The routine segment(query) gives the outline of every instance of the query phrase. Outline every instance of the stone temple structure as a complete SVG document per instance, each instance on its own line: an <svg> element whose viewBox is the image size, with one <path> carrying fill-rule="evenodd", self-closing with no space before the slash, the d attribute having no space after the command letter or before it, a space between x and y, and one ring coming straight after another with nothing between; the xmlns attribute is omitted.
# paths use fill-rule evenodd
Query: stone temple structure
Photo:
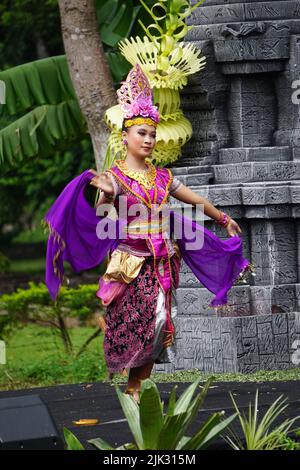
<svg viewBox="0 0 300 470"><path fill-rule="evenodd" d="M177 315L174 320L176 331L176 345L171 348L172 357L169 363L155 364L154 371L163 372L196 369L207 372L238 372L247 373L256 371L300 367L300 104L300 31L300 1L289 0L269 1L206 0L188 19L187 24L195 25L185 38L200 48L207 59L206 69L190 77L188 85L181 93L182 107L193 126L193 138L184 146L182 158L172 167L173 173L185 184L236 220L242 229L244 255L254 265L256 277L250 275L246 283L237 282L228 295L229 307L218 312L207 306L214 295L203 288L183 261L177 295ZM221 238L227 238L227 233L205 215L204 225ZM179 208L185 205L172 198L172 208Z"/></svg>

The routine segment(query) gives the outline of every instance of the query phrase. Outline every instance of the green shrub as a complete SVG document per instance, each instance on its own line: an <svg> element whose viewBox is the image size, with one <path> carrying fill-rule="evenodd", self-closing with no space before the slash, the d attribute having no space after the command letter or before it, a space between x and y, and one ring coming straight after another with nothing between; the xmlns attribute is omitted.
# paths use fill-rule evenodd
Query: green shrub
<svg viewBox="0 0 300 470"><path fill-rule="evenodd" d="M9 270L9 266L10 268L11 263L10 259L0 251L0 273L7 273Z"/></svg>
<svg viewBox="0 0 300 470"><path fill-rule="evenodd" d="M87 320L91 319L96 312L103 313L103 308L100 300L96 295L96 291L99 286L94 284L86 285L80 285L74 289L66 286L62 286L56 302L53 302L44 283L36 284L30 280L28 289L24 289L18 288L15 293L5 294L0 297L0 338L8 338L15 328L28 323L36 323L50 326L60 331L67 352L72 353L72 342L66 324L66 317L70 317L77 318L81 325L85 325Z"/></svg>
<svg viewBox="0 0 300 470"><path fill-rule="evenodd" d="M289 436L288 436L284 433L282 433L279 437L279 444L282 450L300 450L300 427L299 429L293 431L293 437ZM296 437L297 440L295 440Z"/></svg>
<svg viewBox="0 0 300 470"><path fill-rule="evenodd" d="M288 405L285 398L281 395L273 402L264 414L259 416L258 401L258 389L256 392L254 406L249 402L248 416L240 411L231 393L230 394L232 400L239 419L242 432L243 433L244 443L239 439L234 431L229 428L229 432L233 435L233 439L228 436L225 439L231 446L235 450L274 450L283 449L287 444L287 437L289 432L293 432L291 428L300 417L300 415L292 419L285 419L279 424L274 424L278 417L283 415Z"/></svg>

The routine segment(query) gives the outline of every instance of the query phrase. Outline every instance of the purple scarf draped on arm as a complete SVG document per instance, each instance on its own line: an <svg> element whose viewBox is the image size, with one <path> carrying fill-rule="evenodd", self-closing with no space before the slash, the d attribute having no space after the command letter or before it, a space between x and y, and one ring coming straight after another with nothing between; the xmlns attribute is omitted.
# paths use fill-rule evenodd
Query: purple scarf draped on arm
<svg viewBox="0 0 300 470"><path fill-rule="evenodd" d="M116 219L116 238L98 239L96 232L96 226L104 216L96 216L96 209L90 206L85 197L84 190L94 176L94 174L87 170L80 175L76 177L67 185L47 212L42 221L50 231L47 245L45 281L52 299L56 300L61 285L64 279L64 270L63 261L67 261L75 272L93 268L99 265L105 258L109 250L113 251L122 239L118 235L123 226L126 225L126 220ZM207 229L194 221L171 210L170 215L170 230L172 235L175 226L182 224L188 228L190 233L196 233L200 231L204 239L201 249L189 249L188 245L192 240L185 237L183 229L181 238L176 239L183 259L203 286L216 295L209 306L220 306L227 303L227 294L238 278L244 271L250 268L250 262L242 256L242 239L237 236L223 241Z"/></svg>
<svg viewBox="0 0 300 470"><path fill-rule="evenodd" d="M171 211L170 224L172 233L174 229L174 223L188 228L187 233L193 233L196 235L187 239L183 234L182 238L175 239L178 245L183 259L203 286L216 295L210 303L212 307L224 305L227 303L227 293L239 277L252 266L250 262L243 257L243 250L242 239L237 236L232 237L226 240L222 240L210 231L193 220ZM199 249L188 249L186 245L198 239L197 236L203 238L203 246ZM182 232L184 235L184 230L182 227Z"/></svg>
<svg viewBox="0 0 300 470"><path fill-rule="evenodd" d="M90 206L85 197L84 190L94 176L88 169L80 175L74 178L64 189L50 208L42 220L43 225L48 227L50 233L47 244L45 281L51 297L56 300L61 284L65 278L63 261L67 261L75 272L93 268L99 265L105 258L109 250L114 250L120 241L118 238L114 239L105 239L101 240L97 237L96 230L97 223L103 218L96 215L96 209ZM124 222L120 218L117 222L116 234L119 234L119 225L123 226Z"/></svg>

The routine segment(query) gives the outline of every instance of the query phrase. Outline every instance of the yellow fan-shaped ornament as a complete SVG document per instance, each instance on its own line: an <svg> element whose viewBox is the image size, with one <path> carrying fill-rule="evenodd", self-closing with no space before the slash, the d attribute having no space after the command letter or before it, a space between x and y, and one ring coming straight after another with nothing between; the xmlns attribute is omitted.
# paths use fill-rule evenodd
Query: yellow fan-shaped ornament
<svg viewBox="0 0 300 470"><path fill-rule="evenodd" d="M120 42L119 47L121 52L124 56L133 66L138 62L147 77L152 88L170 88L176 90L183 88L187 83L187 76L196 73L205 67L206 61L205 55L200 57L201 49L197 49L192 43L178 42L176 47L167 58L168 63L168 67L164 70L164 74L160 74L157 69L157 63L158 49L157 45L150 41L145 35L142 41L140 37L126 39Z"/></svg>

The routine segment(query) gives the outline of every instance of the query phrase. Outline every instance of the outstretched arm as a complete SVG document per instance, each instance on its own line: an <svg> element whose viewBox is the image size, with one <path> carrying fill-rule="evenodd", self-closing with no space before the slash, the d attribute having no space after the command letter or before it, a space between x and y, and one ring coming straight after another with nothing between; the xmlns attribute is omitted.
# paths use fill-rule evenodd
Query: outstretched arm
<svg viewBox="0 0 300 470"><path fill-rule="evenodd" d="M214 219L217 223L222 217L222 212L215 207L205 198L199 195L183 184L171 195L175 198L185 203L195 205L199 204L203 204L204 208L204 214ZM242 231L238 224L231 218L229 218L229 222L226 228L227 232L229 236L234 236L238 235L242 233Z"/></svg>

